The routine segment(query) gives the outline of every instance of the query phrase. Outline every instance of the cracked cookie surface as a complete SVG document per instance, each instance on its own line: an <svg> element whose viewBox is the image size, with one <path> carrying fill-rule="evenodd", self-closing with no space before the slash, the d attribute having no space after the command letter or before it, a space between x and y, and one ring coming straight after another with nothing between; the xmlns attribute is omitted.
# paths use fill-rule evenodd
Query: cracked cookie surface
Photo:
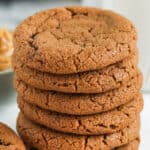
<svg viewBox="0 0 150 150"><path fill-rule="evenodd" d="M21 139L17 136L15 132L6 125L0 122L0 150L26 150L26 149Z"/></svg>
<svg viewBox="0 0 150 150"><path fill-rule="evenodd" d="M23 115L24 114L20 114L18 118L17 125L17 129L20 135L24 141L26 143L32 147L42 150L70 150L92 150L90 149L97 150L110 150L124 145L129 143L135 139L139 137L139 133L140 123L139 119L136 120L131 124L127 127L122 130L115 133L106 135L90 136L82 136L70 134L61 133L54 131L51 130L38 125L26 119Z"/></svg>
<svg viewBox="0 0 150 150"><path fill-rule="evenodd" d="M137 150L138 150L140 141L139 138L136 138L136 139L129 143L123 146L116 148L110 150ZM30 150L36 150L38 149L30 148ZM111 149L107 149L109 150ZM94 150L94 149L93 148L93 150Z"/></svg>
<svg viewBox="0 0 150 150"><path fill-rule="evenodd" d="M23 98L22 97L18 97L18 101L19 107L22 113L29 119L38 124L40 124L49 128L52 129L66 133L71 133L83 135L92 135L107 134L116 132L123 129L134 121L142 110L143 108L143 100L142 95L139 95L138 97L134 99L130 102L124 105L120 106L113 110L107 112L94 115L78 116L69 115L57 113L45 110L25 102Z"/></svg>
<svg viewBox="0 0 150 150"><path fill-rule="evenodd" d="M126 144L123 146L118 147L111 149L107 149L110 150L138 150L140 141L139 138L136 138L136 139L127 144ZM38 149L31 148L28 150L36 150ZM93 150L93 149L92 148L92 150Z"/></svg>
<svg viewBox="0 0 150 150"><path fill-rule="evenodd" d="M44 109L50 110L56 112L57 112L74 115L86 115L99 113L107 111L115 108L132 100L132 99L137 97L141 87L142 81L142 76L143 75L139 74L133 78L125 85L117 89L101 94L65 94L57 92L47 91L40 90L26 84L24 82L17 78L15 78L14 83L16 89L20 96L24 97L25 101L34 105L36 105Z"/></svg>
<svg viewBox="0 0 150 150"><path fill-rule="evenodd" d="M120 62L117 63L96 71L92 71L81 73L65 75L59 75L41 72L34 69L31 69L25 65L20 63L20 61L18 61L14 58L13 64L16 75L26 83L34 87L39 89L56 91L68 93L99 93L114 89L119 87L129 81L132 77L136 75L138 71L137 64L138 60L137 55L133 56L125 59Z"/></svg>
<svg viewBox="0 0 150 150"><path fill-rule="evenodd" d="M137 139L136 139L131 142L130 143L118 148L112 149L115 150L138 150L140 141L138 137Z"/></svg>
<svg viewBox="0 0 150 150"><path fill-rule="evenodd" d="M99 9L98 8L82 7L67 7L65 8L60 8L52 9L37 13L23 21L16 29L14 35L14 56L29 67L34 68L37 70L58 74L67 74L88 71L92 70L96 70L115 63L120 61L129 56L136 53L137 47L136 45L137 41L137 35L136 30L132 23L127 19L113 12Z"/></svg>

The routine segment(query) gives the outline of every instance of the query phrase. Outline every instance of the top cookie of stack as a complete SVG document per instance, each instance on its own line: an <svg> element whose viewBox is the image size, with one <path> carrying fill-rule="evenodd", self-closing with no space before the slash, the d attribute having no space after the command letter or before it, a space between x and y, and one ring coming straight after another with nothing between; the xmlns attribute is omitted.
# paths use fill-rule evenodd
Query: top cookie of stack
<svg viewBox="0 0 150 150"><path fill-rule="evenodd" d="M23 22L22 24L18 26L14 34L14 45L15 49L13 59L13 63L15 71L20 79L32 86L40 89L57 91L69 93L99 93L120 87L120 85L130 80L137 72L137 33L132 23L123 17L110 11L101 10L94 8L70 7L65 8L61 8L48 10L30 17Z"/></svg>

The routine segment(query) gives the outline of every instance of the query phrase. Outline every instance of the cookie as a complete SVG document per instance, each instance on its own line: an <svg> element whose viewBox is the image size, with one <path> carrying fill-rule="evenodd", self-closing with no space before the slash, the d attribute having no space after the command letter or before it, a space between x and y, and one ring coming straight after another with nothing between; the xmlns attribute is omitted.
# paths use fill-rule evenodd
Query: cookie
<svg viewBox="0 0 150 150"><path fill-rule="evenodd" d="M101 94L66 94L55 92L49 91L45 91L34 88L26 84L22 81L17 78L14 80L14 84L17 91L24 99L27 102L38 106L44 109L67 114L76 115L87 115L99 113L107 111L115 108L130 101L138 96L141 87L142 77L142 76L143 75L139 74L136 76L123 86L117 89Z"/></svg>
<svg viewBox="0 0 150 150"><path fill-rule="evenodd" d="M138 150L139 144L139 139L138 138L129 143L123 146L116 148L110 150L137 150ZM37 149L31 148L29 149L31 150L35 150ZM107 149L109 150L111 149Z"/></svg>
<svg viewBox="0 0 150 150"><path fill-rule="evenodd" d="M26 150L26 149L23 142L22 141L16 134L15 132L6 125L0 122L0 150Z"/></svg>
<svg viewBox="0 0 150 150"><path fill-rule="evenodd" d="M14 68L15 72L19 78L28 84L36 88L42 89L45 90L50 90L63 92L70 93L98 93L105 92L112 89L120 87L123 84L129 81L132 77L136 75L138 71L137 64L137 55L129 58L127 58L120 62L109 66L97 71L93 71L75 74L67 75L59 75L41 72L34 69L31 69L25 65L20 63L20 61L15 61L14 59Z"/></svg>
<svg viewBox="0 0 150 150"><path fill-rule="evenodd" d="M96 150L107 150L115 148L127 144L138 137L139 137L139 133L140 123L139 119L134 121L134 122L127 127L122 130L115 133L106 135L90 136L82 136L71 134L60 133L43 127L32 122L28 120L21 114L20 113L17 123L17 129L20 136L21 136L25 143L26 143L32 147L36 148L40 150L49 150L47 149L54 150L87 150L91 149Z"/></svg>
<svg viewBox="0 0 150 150"><path fill-rule="evenodd" d="M140 143L139 138L138 138L136 139L131 142L130 143L118 148L113 149L115 150L138 150L139 146L139 141Z"/></svg>
<svg viewBox="0 0 150 150"><path fill-rule="evenodd" d="M53 73L58 74L67 74L87 71L100 69L111 64L118 62L129 56L136 53L137 49L137 35L136 30L132 23L125 18L111 11L104 10L96 8L84 7L68 7L62 8L51 9L37 13L23 21L16 29L14 35L14 56L29 67L45 72Z"/></svg>
<svg viewBox="0 0 150 150"><path fill-rule="evenodd" d="M22 97L18 97L18 101L19 107L21 111L26 117L34 122L55 130L67 133L73 133L83 135L93 135L106 134L113 133L122 129L129 125L129 124L135 120L141 111L143 107L143 100L141 94L140 96L130 102L115 109L107 112L94 115L79 116L67 115L53 112L45 110L25 102Z"/></svg>

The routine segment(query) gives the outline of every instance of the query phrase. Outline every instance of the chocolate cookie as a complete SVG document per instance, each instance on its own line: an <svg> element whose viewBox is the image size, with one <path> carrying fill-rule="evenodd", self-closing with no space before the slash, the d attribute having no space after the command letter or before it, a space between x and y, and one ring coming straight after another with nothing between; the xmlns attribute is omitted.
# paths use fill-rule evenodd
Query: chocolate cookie
<svg viewBox="0 0 150 150"><path fill-rule="evenodd" d="M16 61L14 58L14 69L18 77L25 82L33 87L45 90L50 90L63 92L70 93L98 93L105 92L109 90L114 89L119 87L130 80L132 77L136 75L138 71L137 64L137 56L132 56L132 57L124 59L124 60L120 62L106 67L100 70L81 73L76 74L64 75L59 75L41 72L34 69L31 69L25 65L20 63L20 61Z"/></svg>
<svg viewBox="0 0 150 150"><path fill-rule="evenodd" d="M108 150L127 144L138 137L139 137L139 133L140 123L139 119L134 121L134 122L127 127L122 130L115 133L106 135L90 136L82 136L71 134L60 133L43 127L36 124L28 120L21 114L20 113L17 124L17 129L19 133L19 134L25 142L26 143L32 147L36 148L40 150L49 150L47 149L54 150L87 150L91 149L96 150Z"/></svg>
<svg viewBox="0 0 150 150"><path fill-rule="evenodd" d="M34 15L28 18L19 25L15 31L14 36L14 56L29 67L34 68L41 71L59 74L67 74L87 71L100 69L111 64L118 62L131 55L136 53L137 47L136 45L137 41L137 34L135 28L131 22L125 18L111 11L102 10L97 8L83 7L68 7L62 8L51 9L37 13Z"/></svg>
<svg viewBox="0 0 150 150"><path fill-rule="evenodd" d="M23 142L22 141L16 134L15 132L6 125L0 122L0 150L26 150L26 149Z"/></svg>
<svg viewBox="0 0 150 150"><path fill-rule="evenodd" d="M83 135L95 135L113 133L122 129L129 125L129 124L135 120L141 111L143 107L143 100L141 94L140 96L128 103L124 105L120 106L113 110L104 113L93 115L79 116L67 115L53 112L45 110L25 102L22 97L18 97L18 102L21 112L29 119L37 123L52 129L63 132L68 133L73 133Z"/></svg>
<svg viewBox="0 0 150 150"><path fill-rule="evenodd" d="M139 74L128 82L123 86L117 89L101 94L66 94L55 92L49 91L45 91L34 88L26 84L22 81L17 78L14 80L14 84L17 91L24 99L27 102L38 106L44 109L45 109L57 112L75 115L86 115L99 113L110 110L128 102L137 97L141 88L142 76L143 75Z"/></svg>

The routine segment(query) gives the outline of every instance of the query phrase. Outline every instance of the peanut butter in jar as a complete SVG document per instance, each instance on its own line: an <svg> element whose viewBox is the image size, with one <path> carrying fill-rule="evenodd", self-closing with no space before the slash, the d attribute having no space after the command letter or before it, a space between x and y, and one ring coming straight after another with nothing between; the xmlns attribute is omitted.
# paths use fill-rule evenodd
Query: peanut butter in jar
<svg viewBox="0 0 150 150"><path fill-rule="evenodd" d="M0 28L0 71L11 68L11 56L13 52L13 45L12 38L13 40L12 32L11 32L6 29Z"/></svg>

